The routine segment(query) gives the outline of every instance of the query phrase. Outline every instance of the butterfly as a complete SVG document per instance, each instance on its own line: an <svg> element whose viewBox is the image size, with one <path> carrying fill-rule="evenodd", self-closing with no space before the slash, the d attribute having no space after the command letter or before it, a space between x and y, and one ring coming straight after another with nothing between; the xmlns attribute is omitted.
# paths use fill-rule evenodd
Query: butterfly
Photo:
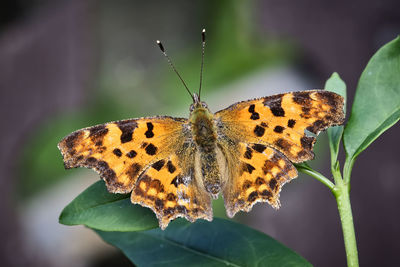
<svg viewBox="0 0 400 267"><path fill-rule="evenodd" d="M178 217L183 217L192 222L198 219L212 220L212 201L221 193L224 199L227 215L232 218L238 211L250 211L256 202L266 202L276 209L280 207L279 194L284 184L297 177L298 173L293 164L312 159L314 155L312 150L318 134L330 126L342 124L344 119L344 97L332 92L321 90L300 91L280 94L239 102L215 113L211 112L206 103L200 100L200 88L198 94L191 94L167 55L162 44L158 42L159 47L193 99L188 119L165 116L148 117L111 122L78 130L65 137L58 145L63 157L65 168L84 167L96 170L105 182L108 190L113 193L130 194L131 202L152 209L159 221L160 228L165 229L170 221ZM204 55L205 30L202 34L203 46L202 67Z"/></svg>

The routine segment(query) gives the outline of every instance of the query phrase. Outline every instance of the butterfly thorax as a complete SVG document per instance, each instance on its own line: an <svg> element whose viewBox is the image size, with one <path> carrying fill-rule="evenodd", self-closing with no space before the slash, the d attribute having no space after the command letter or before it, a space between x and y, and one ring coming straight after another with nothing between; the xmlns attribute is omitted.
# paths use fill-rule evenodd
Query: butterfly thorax
<svg viewBox="0 0 400 267"><path fill-rule="evenodd" d="M197 166L199 175L201 175L205 189L214 196L216 197L220 190L221 184L220 173L217 154L217 148L216 143L217 135L212 113L203 105L199 103L191 112L189 120L191 124L192 132L197 149L196 158Z"/></svg>
<svg viewBox="0 0 400 267"><path fill-rule="evenodd" d="M214 150L216 138L216 133L214 125L212 118L213 118L213 114L207 109L202 107L196 107L192 112L190 116L190 121L194 140L199 149L206 153L210 152Z"/></svg>

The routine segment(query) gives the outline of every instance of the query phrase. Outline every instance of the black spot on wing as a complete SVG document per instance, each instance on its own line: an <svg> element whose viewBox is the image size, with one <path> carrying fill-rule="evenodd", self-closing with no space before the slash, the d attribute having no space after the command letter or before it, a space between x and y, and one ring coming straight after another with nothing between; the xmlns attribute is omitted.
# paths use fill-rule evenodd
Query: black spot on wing
<svg viewBox="0 0 400 267"><path fill-rule="evenodd" d="M243 171L245 171L251 174L255 169L251 164L245 163L243 166Z"/></svg>
<svg viewBox="0 0 400 267"><path fill-rule="evenodd" d="M248 110L250 113L254 113L255 109L255 105L253 104L251 105L250 105Z"/></svg>
<svg viewBox="0 0 400 267"><path fill-rule="evenodd" d="M266 148L266 146L261 144L254 144L252 147L254 150L260 153L262 153Z"/></svg>
<svg viewBox="0 0 400 267"><path fill-rule="evenodd" d="M293 128L296 123L296 120L290 119L289 118L287 126L291 128Z"/></svg>
<svg viewBox="0 0 400 267"><path fill-rule="evenodd" d="M152 123L151 122L147 122L147 131L145 133L146 138L152 138L154 135L153 131L154 127Z"/></svg>
<svg viewBox="0 0 400 267"><path fill-rule="evenodd" d="M255 180L255 184L259 186L266 183L264 179L260 177L257 177L256 182Z"/></svg>
<svg viewBox="0 0 400 267"><path fill-rule="evenodd" d="M255 128L254 129L254 133L257 135L255 136L261 137L263 136L265 132L265 128L258 125L257 124Z"/></svg>
<svg viewBox="0 0 400 267"><path fill-rule="evenodd" d="M136 127L137 129L137 123L136 121L128 120L123 120L125 121L121 121L117 122L117 124L122 133L120 137L121 143L125 143L131 141L132 139L132 135L135 129Z"/></svg>
<svg viewBox="0 0 400 267"><path fill-rule="evenodd" d="M153 164L152 163L152 168L157 169L155 170L160 171L163 166L164 166L165 162L164 160L160 160L158 161Z"/></svg>
<svg viewBox="0 0 400 267"><path fill-rule="evenodd" d="M249 112L250 113L251 113L250 119L254 120L258 120L260 118L259 113L255 112L255 105L253 104L251 105L250 105L248 110Z"/></svg>
<svg viewBox="0 0 400 267"><path fill-rule="evenodd" d="M137 154L138 153L134 150L129 151L126 155L126 156L130 158L134 158Z"/></svg>
<svg viewBox="0 0 400 267"><path fill-rule="evenodd" d="M252 114L250 117L250 119L254 120L258 120L260 118L259 113L255 113L257 112L253 113Z"/></svg>
<svg viewBox="0 0 400 267"><path fill-rule="evenodd" d="M281 117L285 116L285 112L281 105L282 97L282 95L278 95L274 96L268 97L263 101L264 106L268 106L274 116Z"/></svg>
<svg viewBox="0 0 400 267"><path fill-rule="evenodd" d="M246 152L245 150L244 156L245 158L250 159L252 158L252 149L250 147L246 147Z"/></svg>
<svg viewBox="0 0 400 267"><path fill-rule="evenodd" d="M157 147L150 143L150 144L146 146L145 150L148 155L155 155L157 151Z"/></svg>
<svg viewBox="0 0 400 267"><path fill-rule="evenodd" d="M113 150L113 152L116 156L121 157L122 155L122 153L120 149L116 148Z"/></svg>
<svg viewBox="0 0 400 267"><path fill-rule="evenodd" d="M176 168L172 163L173 162L169 161L168 160L167 165L168 170L171 174L175 172Z"/></svg>
<svg viewBox="0 0 400 267"><path fill-rule="evenodd" d="M277 125L274 129L274 132L278 133L282 133L284 129L284 127L278 125L278 127Z"/></svg>
<svg viewBox="0 0 400 267"><path fill-rule="evenodd" d="M275 189L277 184L277 180L273 178L269 181L269 185L272 190L274 190Z"/></svg>
<svg viewBox="0 0 400 267"><path fill-rule="evenodd" d="M258 196L258 192L256 191L252 191L254 192L250 193L247 199L249 202L252 202L256 200Z"/></svg>

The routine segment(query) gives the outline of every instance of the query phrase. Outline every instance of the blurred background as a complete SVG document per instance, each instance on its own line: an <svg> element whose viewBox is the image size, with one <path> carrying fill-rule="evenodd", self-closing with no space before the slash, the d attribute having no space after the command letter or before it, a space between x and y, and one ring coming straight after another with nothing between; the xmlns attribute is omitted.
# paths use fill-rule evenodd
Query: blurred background
<svg viewBox="0 0 400 267"><path fill-rule="evenodd" d="M61 156L56 146L62 137L77 129L113 120L156 115L187 117L191 100L154 43L160 39L190 88L198 89L201 48L200 30L207 28L207 40L202 98L214 112L238 101L288 91L321 88L335 70L347 84L350 107L359 77L367 62L377 49L398 35L400 27L400 3L396 0L366 1L321 1L315 0L283 1L166 1L24 0L4 0L0 8L0 110L2 115L0 163L0 237L0 265L8 266L133 266L119 251L107 245L90 230L80 226L70 227L57 224L62 208L98 178L95 172L85 169L64 170ZM392 266L397 263L400 234L399 219L400 187L399 170L400 154L393 147L398 145L400 127L396 125L384 134L359 157L354 166L351 197L361 266ZM268 234L300 254L316 266L345 266L345 254L340 223L334 198L326 187L312 178L302 175L284 187L281 193L282 208L277 212L266 204L257 204L250 213L242 213L234 218ZM311 165L329 175L329 162L326 137L322 133L316 146L316 158ZM224 217L224 209L218 201L214 204L216 216Z"/></svg>

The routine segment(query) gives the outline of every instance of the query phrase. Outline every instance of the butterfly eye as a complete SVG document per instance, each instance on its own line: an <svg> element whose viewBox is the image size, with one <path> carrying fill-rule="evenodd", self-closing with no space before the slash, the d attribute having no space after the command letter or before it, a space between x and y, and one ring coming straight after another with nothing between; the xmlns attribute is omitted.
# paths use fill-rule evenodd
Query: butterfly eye
<svg viewBox="0 0 400 267"><path fill-rule="evenodd" d="M205 102L201 102L202 107L207 108L208 108L207 104Z"/></svg>
<svg viewBox="0 0 400 267"><path fill-rule="evenodd" d="M194 109L194 106L195 105L191 104L189 109L191 113Z"/></svg>

